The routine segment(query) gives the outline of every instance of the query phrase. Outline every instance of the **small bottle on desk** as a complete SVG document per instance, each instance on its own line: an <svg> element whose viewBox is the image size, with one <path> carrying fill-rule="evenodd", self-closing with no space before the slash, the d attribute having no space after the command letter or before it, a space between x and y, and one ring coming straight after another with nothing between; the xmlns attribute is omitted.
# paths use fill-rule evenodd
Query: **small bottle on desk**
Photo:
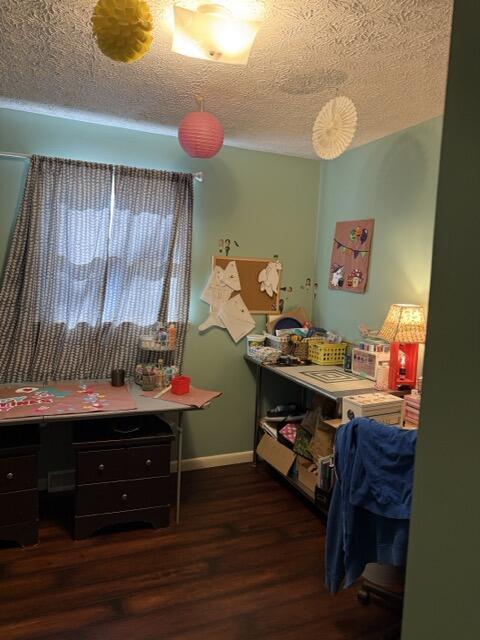
<svg viewBox="0 0 480 640"><path fill-rule="evenodd" d="M176 343L176 336L177 330L175 324L171 323L168 327L167 332L168 335L167 344L168 349L172 350L175 349Z"/></svg>

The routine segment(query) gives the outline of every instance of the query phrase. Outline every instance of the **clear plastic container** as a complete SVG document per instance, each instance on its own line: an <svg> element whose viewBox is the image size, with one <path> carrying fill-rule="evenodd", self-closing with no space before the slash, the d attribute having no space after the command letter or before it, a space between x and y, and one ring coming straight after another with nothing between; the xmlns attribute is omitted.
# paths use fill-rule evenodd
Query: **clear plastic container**
<svg viewBox="0 0 480 640"><path fill-rule="evenodd" d="M389 388L389 373L390 365L389 361L378 362L376 378L375 381L375 389L379 391L387 391Z"/></svg>

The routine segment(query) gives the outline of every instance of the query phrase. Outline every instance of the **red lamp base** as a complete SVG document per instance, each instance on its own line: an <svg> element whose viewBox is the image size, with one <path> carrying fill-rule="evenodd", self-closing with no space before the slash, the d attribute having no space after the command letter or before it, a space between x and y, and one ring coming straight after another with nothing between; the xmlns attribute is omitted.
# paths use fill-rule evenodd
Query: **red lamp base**
<svg viewBox="0 0 480 640"><path fill-rule="evenodd" d="M416 384L417 367L418 357L418 343L403 343L393 342L390 347L389 387L393 390L397 390L401 387L407 387L414 388Z"/></svg>

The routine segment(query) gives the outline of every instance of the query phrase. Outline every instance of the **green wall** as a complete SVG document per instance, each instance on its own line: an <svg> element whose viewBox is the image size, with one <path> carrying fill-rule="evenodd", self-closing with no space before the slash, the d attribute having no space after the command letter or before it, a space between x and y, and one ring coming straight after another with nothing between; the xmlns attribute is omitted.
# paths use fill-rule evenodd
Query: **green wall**
<svg viewBox="0 0 480 640"><path fill-rule="evenodd" d="M379 328L392 302L427 304L428 295L442 121L437 118L347 152L336 160L321 163L320 197L317 237L315 277L318 283L318 291L314 308L314 318L319 325L337 331L352 341L359 338L358 325L363 323L372 328ZM365 295L327 289L334 229L336 221L375 218L375 224L367 290Z"/></svg>
<svg viewBox="0 0 480 640"><path fill-rule="evenodd" d="M480 555L480 513L479 502L480 420L478 414L478 372L480 356L480 308L476 276L479 252L480 104L480 86L471 79L478 77L480 50L478 27L480 23L480 3L476 0L465 0L455 3L441 158L433 256L431 295L429 305L429 330L426 348L421 424L417 451L412 524L410 537L403 639L472 640L480 638L479 589Z"/></svg>
<svg viewBox="0 0 480 640"><path fill-rule="evenodd" d="M214 328L200 337L196 328L207 315L207 305L198 299L209 273L212 254L217 253L219 238L235 239L239 245L230 255L268 257L278 253L284 264L284 283L294 289L286 303L286 308L301 305L311 311L311 292L301 288L307 277L313 278L314 250L314 234L317 210L319 163L315 161L224 147L215 159L204 161L189 159L180 148L176 138L10 110L0 110L0 150L68 157L77 159L183 171L204 171L205 183L195 185L191 321L184 368L196 385L223 391L223 397L208 410L188 417L185 439L185 457L195 457L250 450L252 445L254 384L251 372L243 359L244 340L236 346L224 330ZM20 197L26 165L22 160L0 159L0 262L2 262ZM257 316L260 323L266 317Z"/></svg>

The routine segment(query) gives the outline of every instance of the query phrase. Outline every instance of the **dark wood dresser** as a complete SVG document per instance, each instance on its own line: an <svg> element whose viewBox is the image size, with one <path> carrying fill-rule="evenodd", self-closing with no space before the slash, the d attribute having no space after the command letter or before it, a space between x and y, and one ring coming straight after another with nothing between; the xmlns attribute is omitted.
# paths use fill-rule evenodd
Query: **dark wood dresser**
<svg viewBox="0 0 480 640"><path fill-rule="evenodd" d="M38 453L40 445L39 430L39 424L25 423L20 428L10 426L0 427L0 540L17 542L22 546L38 543Z"/></svg>
<svg viewBox="0 0 480 640"><path fill-rule="evenodd" d="M79 539L87 537L97 530L109 525L131 522L149 523L155 528L169 526L170 498L170 451L173 434L169 425L159 417L152 415L136 415L116 418L101 418L74 423L73 445L76 452L76 474L74 538Z"/></svg>

